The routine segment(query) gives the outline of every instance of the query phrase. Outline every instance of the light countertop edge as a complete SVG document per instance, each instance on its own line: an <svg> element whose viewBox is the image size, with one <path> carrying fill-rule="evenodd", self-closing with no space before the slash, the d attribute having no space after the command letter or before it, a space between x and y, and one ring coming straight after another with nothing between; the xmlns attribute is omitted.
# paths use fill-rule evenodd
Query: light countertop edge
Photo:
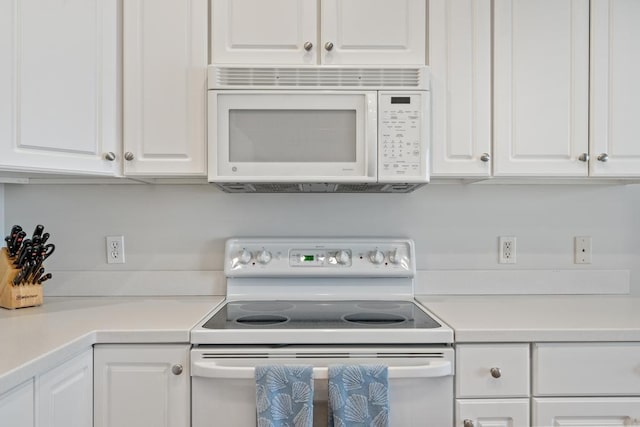
<svg viewBox="0 0 640 427"><path fill-rule="evenodd" d="M122 343L156 344L161 343L189 343L191 329L225 299L221 296L206 296L202 297L48 297L42 306L13 310L0 310L0 395L20 384L57 366L95 344Z"/></svg>
<svg viewBox="0 0 640 427"><path fill-rule="evenodd" d="M628 295L473 295L457 296L417 296L416 300L429 311L438 317L454 330L454 343L538 342L634 342L640 342L640 297Z"/></svg>

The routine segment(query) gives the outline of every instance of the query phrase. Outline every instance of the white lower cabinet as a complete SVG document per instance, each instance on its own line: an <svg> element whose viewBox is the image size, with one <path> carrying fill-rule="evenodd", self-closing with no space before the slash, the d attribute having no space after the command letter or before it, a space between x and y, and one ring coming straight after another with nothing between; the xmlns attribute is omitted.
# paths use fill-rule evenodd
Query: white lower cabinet
<svg viewBox="0 0 640 427"><path fill-rule="evenodd" d="M516 343L514 344L462 344L456 346L456 426L467 427L509 426L514 427L529 426L530 365L529 360L530 346L526 343Z"/></svg>
<svg viewBox="0 0 640 427"><path fill-rule="evenodd" d="M34 380L33 378L17 386L0 395L0 424L13 427L35 427L34 404Z"/></svg>
<svg viewBox="0 0 640 427"><path fill-rule="evenodd" d="M91 427L93 416L93 351L90 349L48 372L40 376L37 382L37 427Z"/></svg>
<svg viewBox="0 0 640 427"><path fill-rule="evenodd" d="M457 422L456 426L469 427L520 427L529 425L529 398L525 399L458 399L456 402L456 418Z"/></svg>
<svg viewBox="0 0 640 427"><path fill-rule="evenodd" d="M533 426L633 426L640 425L640 343L539 343L533 345L532 358L532 383L533 387L532 412Z"/></svg>
<svg viewBox="0 0 640 427"><path fill-rule="evenodd" d="M0 395L0 426L15 427L92 427L93 399L93 349L89 348L58 366L42 374L36 376L8 391Z"/></svg>
<svg viewBox="0 0 640 427"><path fill-rule="evenodd" d="M109 345L95 345L94 368L94 427L190 427L190 402L189 345Z"/></svg>
<svg viewBox="0 0 640 427"><path fill-rule="evenodd" d="M582 398L533 398L532 403L533 426L569 426L573 427L582 426L605 426L609 427L620 426L635 426L640 425L640 397L628 398L599 398L586 397Z"/></svg>

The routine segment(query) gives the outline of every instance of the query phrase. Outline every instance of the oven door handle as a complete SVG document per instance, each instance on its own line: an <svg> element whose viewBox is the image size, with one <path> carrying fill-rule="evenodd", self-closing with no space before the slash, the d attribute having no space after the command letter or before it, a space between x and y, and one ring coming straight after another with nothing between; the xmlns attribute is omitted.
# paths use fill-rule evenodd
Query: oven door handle
<svg viewBox="0 0 640 427"><path fill-rule="evenodd" d="M449 376L453 374L452 364L451 361L433 361L423 365L409 366L390 366L388 369L388 379L413 378L432 378ZM226 379L254 379L254 367L223 366L215 364L215 362L201 362L199 361L192 364L191 373L192 377L200 377ZM314 379L328 379L328 367L314 367L313 372Z"/></svg>

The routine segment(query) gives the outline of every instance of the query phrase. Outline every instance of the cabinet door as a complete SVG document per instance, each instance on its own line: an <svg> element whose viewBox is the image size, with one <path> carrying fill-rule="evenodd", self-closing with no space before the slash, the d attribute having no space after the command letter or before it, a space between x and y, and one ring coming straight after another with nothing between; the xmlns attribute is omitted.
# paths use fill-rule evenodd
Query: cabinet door
<svg viewBox="0 0 640 427"><path fill-rule="evenodd" d="M431 68L431 89L433 106L432 141L432 176L457 177L491 175L491 0L431 0L429 4L429 64Z"/></svg>
<svg viewBox="0 0 640 427"><path fill-rule="evenodd" d="M495 0L494 25L494 176L587 176L587 163L579 160L581 154L588 152L589 40L589 0Z"/></svg>
<svg viewBox="0 0 640 427"><path fill-rule="evenodd" d="M590 171L593 176L640 176L640 119L640 102L640 43L640 2L636 0L592 0L591 23L591 151Z"/></svg>
<svg viewBox="0 0 640 427"><path fill-rule="evenodd" d="M5 0L0 3L0 125L0 170L29 171L114 175L119 173L118 162L105 160L106 152L119 152L118 70L118 19L117 0Z"/></svg>
<svg viewBox="0 0 640 427"><path fill-rule="evenodd" d="M298 64L317 64L317 0L211 0L212 39L211 44L211 56L213 64Z"/></svg>
<svg viewBox="0 0 640 427"><path fill-rule="evenodd" d="M533 425L542 427L549 426L569 426L573 427L578 426L627 426L640 424L640 398L532 398L532 417Z"/></svg>
<svg viewBox="0 0 640 427"><path fill-rule="evenodd" d="M473 427L520 427L529 425L529 399L521 399L458 399L456 402L456 427L469 426L471 421Z"/></svg>
<svg viewBox="0 0 640 427"><path fill-rule="evenodd" d="M426 38L426 0L321 0L321 36L320 43L322 64L425 64ZM333 46L328 49L328 42Z"/></svg>
<svg viewBox="0 0 640 427"><path fill-rule="evenodd" d="M94 352L94 427L190 427L190 400L189 345L96 345ZM178 364L183 369L177 370Z"/></svg>
<svg viewBox="0 0 640 427"><path fill-rule="evenodd" d="M128 0L123 3L124 34L123 39L124 60L123 69L124 101L124 171L126 175L151 176L190 176L205 175L206 141L206 84L208 23L207 12L207 0Z"/></svg>
<svg viewBox="0 0 640 427"><path fill-rule="evenodd" d="M15 427L34 427L35 423L34 410L34 381L32 379L0 395L0 424Z"/></svg>
<svg viewBox="0 0 640 427"><path fill-rule="evenodd" d="M39 377L38 386L38 427L84 427L91 426L93 421L93 349L91 349Z"/></svg>

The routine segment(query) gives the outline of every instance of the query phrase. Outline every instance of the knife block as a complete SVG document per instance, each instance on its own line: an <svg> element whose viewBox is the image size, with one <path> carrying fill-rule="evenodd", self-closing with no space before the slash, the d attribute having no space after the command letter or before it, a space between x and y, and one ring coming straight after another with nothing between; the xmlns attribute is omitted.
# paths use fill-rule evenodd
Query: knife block
<svg viewBox="0 0 640 427"><path fill-rule="evenodd" d="M43 286L40 284L29 284L17 286L13 286L13 279L19 274L20 270L13 267L13 260L8 256L8 252L6 248L2 248L0 252L0 307L8 309L13 309L34 306L38 306L43 304Z"/></svg>

